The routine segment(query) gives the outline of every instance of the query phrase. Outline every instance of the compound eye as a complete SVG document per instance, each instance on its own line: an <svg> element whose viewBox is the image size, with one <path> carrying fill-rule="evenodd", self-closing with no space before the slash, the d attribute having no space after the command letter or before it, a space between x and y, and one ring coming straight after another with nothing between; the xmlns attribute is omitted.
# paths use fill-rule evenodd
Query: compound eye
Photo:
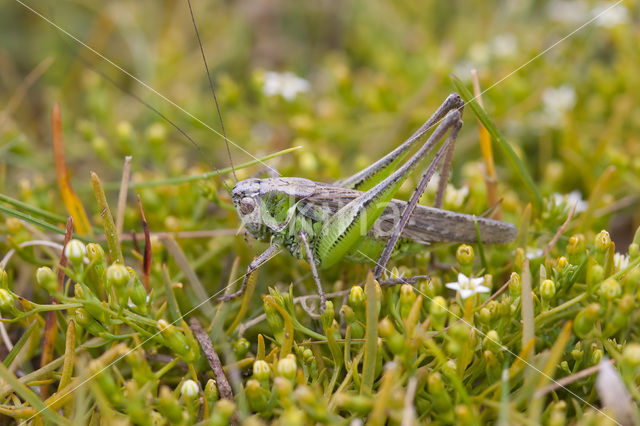
<svg viewBox="0 0 640 426"><path fill-rule="evenodd" d="M243 197L240 202L240 206L239 210L242 215L246 215L252 213L256 206L255 200L253 198L249 197Z"/></svg>

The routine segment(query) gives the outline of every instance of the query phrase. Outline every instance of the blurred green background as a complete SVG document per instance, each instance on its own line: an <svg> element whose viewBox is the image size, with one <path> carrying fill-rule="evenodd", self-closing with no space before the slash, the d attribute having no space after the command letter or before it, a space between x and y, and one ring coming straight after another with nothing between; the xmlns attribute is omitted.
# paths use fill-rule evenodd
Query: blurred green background
<svg viewBox="0 0 640 426"><path fill-rule="evenodd" d="M478 69L486 110L529 169L545 198L578 190L586 201L603 172L612 165L616 171L598 198L594 231L607 226L622 251L640 222L637 206L640 186L640 47L637 2L549 1L326 1L314 2L193 0L193 7L220 103L228 138L256 157L299 144L304 148L269 162L283 174L328 182L352 174L398 145L415 130L453 89L450 73L470 83L470 68ZM223 139L79 44L14 0L0 4L0 191L50 211L66 215L58 194L51 145L50 112L55 101L61 104L67 161L73 184L95 225L99 220L90 187L89 170L94 170L107 182L119 181L124 155L132 155L133 181L148 181L229 166ZM216 130L220 128L186 1L58 1L24 0L26 4ZM219 181L202 184L139 189L152 231L235 229L240 224L234 213L223 208L229 200ZM469 109L453 160L452 185L471 190L461 201L452 198L445 207L479 215L487 209L477 123ZM213 284L226 281L225 271L237 254L247 263L262 247L249 248L240 235L182 242ZM505 219L516 224L528 198L518 179L496 151L499 186ZM197 141L204 155L157 115L100 75L157 108ZM537 228L546 240L563 218L542 215ZM132 189L124 229L141 229ZM291 261L282 255L268 275L270 284L279 279L290 280L277 266ZM252 158L233 145L231 151L235 165ZM238 171L241 178L256 172L259 167ZM578 29L612 4L607 14ZM108 197L115 207L117 191L109 190ZM412 189L410 181L400 194L406 197ZM304 264L298 274L308 273Z"/></svg>

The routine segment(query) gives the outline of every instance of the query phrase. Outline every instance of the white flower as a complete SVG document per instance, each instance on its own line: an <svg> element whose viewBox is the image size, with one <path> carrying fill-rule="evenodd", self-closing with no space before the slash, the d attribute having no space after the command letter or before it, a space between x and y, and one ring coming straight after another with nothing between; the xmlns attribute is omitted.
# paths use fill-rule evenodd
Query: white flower
<svg viewBox="0 0 640 426"><path fill-rule="evenodd" d="M576 105L576 98L575 89L571 86L567 85L563 85L558 87L549 87L545 89L542 94L542 101L545 111L554 112L562 113L571 109Z"/></svg>
<svg viewBox="0 0 640 426"><path fill-rule="evenodd" d="M469 193L469 189L466 185L461 187L462 188L456 189L452 184L448 184L445 191L444 202L448 207L457 208L461 207Z"/></svg>
<svg viewBox="0 0 640 426"><path fill-rule="evenodd" d="M455 290L459 293L462 299L465 299L477 293L486 293L492 291L487 286L482 285L485 281L484 277L476 278L470 278L463 274L459 273L457 282L446 283L445 286L450 289Z"/></svg>
<svg viewBox="0 0 640 426"><path fill-rule="evenodd" d="M279 95L289 101L294 100L298 93L306 92L310 89L310 85L308 81L290 72L279 73L270 71L265 73L262 91L266 96L272 96Z"/></svg>
<svg viewBox="0 0 640 426"><path fill-rule="evenodd" d="M552 194L552 198L556 206L558 205L565 204L571 208L575 205L575 213L580 213L586 211L589 203L583 200L581 192L577 190L575 190L567 194L562 194L556 193Z"/></svg>
<svg viewBox="0 0 640 426"><path fill-rule="evenodd" d="M628 255L626 255L619 253L615 253L614 256L614 264L617 270L621 270L626 268L628 266L629 262L630 259Z"/></svg>
<svg viewBox="0 0 640 426"><path fill-rule="evenodd" d="M515 54L517 50L517 42L515 36L511 33L498 35L492 39L491 44L491 48L492 52L496 57L503 58L511 56Z"/></svg>
<svg viewBox="0 0 640 426"><path fill-rule="evenodd" d="M565 0L563 1L553 1L547 5L547 13L550 19L554 21L566 24L574 24L583 23L588 18L588 12L587 3L581 0Z"/></svg>
<svg viewBox="0 0 640 426"><path fill-rule="evenodd" d="M544 250L540 248L527 248L526 253L525 255L527 259L532 260L543 256Z"/></svg>
<svg viewBox="0 0 640 426"><path fill-rule="evenodd" d="M597 17L595 24L602 27L611 28L628 22L629 15L628 14L628 9L622 4L618 4L612 7L612 3L604 2L599 2L591 11L592 17Z"/></svg>

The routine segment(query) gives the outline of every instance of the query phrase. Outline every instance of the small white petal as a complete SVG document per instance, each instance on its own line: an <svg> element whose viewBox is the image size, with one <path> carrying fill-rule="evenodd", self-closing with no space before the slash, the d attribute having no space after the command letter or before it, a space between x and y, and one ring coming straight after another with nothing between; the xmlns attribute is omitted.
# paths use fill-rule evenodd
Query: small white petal
<svg viewBox="0 0 640 426"><path fill-rule="evenodd" d="M462 299L466 299L467 298L475 293L474 290L468 289L461 289L459 292Z"/></svg>
<svg viewBox="0 0 640 426"><path fill-rule="evenodd" d="M484 277L481 277L477 278L472 278L470 279L472 288L477 288L481 287L485 280Z"/></svg>
<svg viewBox="0 0 640 426"><path fill-rule="evenodd" d="M487 293L491 291L491 289L483 285L480 285L476 287L474 291L477 293Z"/></svg>
<svg viewBox="0 0 640 426"><path fill-rule="evenodd" d="M461 273L459 273L458 276L458 283L459 283L464 286L464 284L468 283L469 280L467 276Z"/></svg>
<svg viewBox="0 0 640 426"><path fill-rule="evenodd" d="M189 379L185 381L182 385L180 390L182 395L187 397L192 398L198 395L199 391L199 387L198 384L194 381Z"/></svg>
<svg viewBox="0 0 640 426"><path fill-rule="evenodd" d="M457 282L449 282L451 283L446 283L445 286L446 287L453 290L458 291L460 291L461 287L459 283Z"/></svg>

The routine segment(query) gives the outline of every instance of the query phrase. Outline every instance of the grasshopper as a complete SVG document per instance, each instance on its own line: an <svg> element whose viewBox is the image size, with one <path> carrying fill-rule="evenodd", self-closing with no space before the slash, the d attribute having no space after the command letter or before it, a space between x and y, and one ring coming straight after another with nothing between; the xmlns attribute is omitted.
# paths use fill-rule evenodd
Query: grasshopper
<svg viewBox="0 0 640 426"><path fill-rule="evenodd" d="M458 94L452 93L431 117L406 141L370 166L347 178L331 184L321 183L298 177L251 178L237 182L231 192L233 203L244 226L257 240L269 242L270 246L248 266L242 285L235 293L224 296L225 301L239 296L245 291L249 275L284 247L295 258L308 260L320 295L321 307L326 305L317 269L329 268L344 259L351 261L375 263L374 277L379 278L391 256L401 256L442 243L477 243L476 223L483 244L500 244L514 241L517 229L509 223L440 209L447 180L455 140L462 123L461 117L464 103ZM445 140L426 169L409 202L404 202L393 198L399 187L444 137ZM438 164L442 162L442 173L436 196L436 209L417 204ZM410 149L421 141L434 126L433 131L416 152L402 164Z"/></svg>

